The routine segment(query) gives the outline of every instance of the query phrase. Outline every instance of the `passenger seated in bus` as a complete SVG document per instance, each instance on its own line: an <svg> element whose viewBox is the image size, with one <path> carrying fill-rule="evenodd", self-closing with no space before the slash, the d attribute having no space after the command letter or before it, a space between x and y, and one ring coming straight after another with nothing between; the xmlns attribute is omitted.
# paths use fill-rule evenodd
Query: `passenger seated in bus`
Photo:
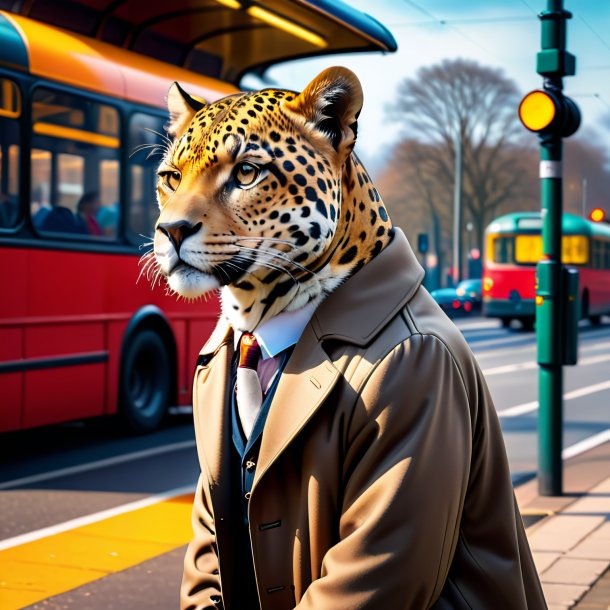
<svg viewBox="0 0 610 610"><path fill-rule="evenodd" d="M103 232L98 223L96 216L100 209L101 205L98 192L92 191L82 195L77 205L77 221L85 227L85 233L95 236L102 236Z"/></svg>
<svg viewBox="0 0 610 610"><path fill-rule="evenodd" d="M40 230L47 232L68 233L87 234L87 229L85 224L77 219L69 208L63 206L55 205L46 215L39 227Z"/></svg>
<svg viewBox="0 0 610 610"><path fill-rule="evenodd" d="M0 193L0 228L10 228L16 226L19 215L19 212L17 204L10 196L4 193Z"/></svg>
<svg viewBox="0 0 610 610"><path fill-rule="evenodd" d="M118 201L110 205L102 205L99 210L96 217L97 222L104 236L109 237L115 237L117 233L119 206Z"/></svg>
<svg viewBox="0 0 610 610"><path fill-rule="evenodd" d="M41 228L42 224L52 208L46 195L44 185L40 184L32 188L31 197L31 210L32 220L36 228Z"/></svg>

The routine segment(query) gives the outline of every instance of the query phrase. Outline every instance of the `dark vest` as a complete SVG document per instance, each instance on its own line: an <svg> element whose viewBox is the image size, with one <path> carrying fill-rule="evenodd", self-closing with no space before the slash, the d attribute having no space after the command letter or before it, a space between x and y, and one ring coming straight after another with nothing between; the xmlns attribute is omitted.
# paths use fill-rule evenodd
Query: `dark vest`
<svg viewBox="0 0 610 610"><path fill-rule="evenodd" d="M240 610L260 610L252 557L250 536L248 526L248 506L255 473L263 430L275 391L292 349L285 350L276 375L264 399L250 437L246 442L240 423L235 392L236 368L236 360L233 365L231 400L231 427L233 446L231 461L231 482L233 503L237 514L233 520L236 526L233 541L237 561L235 569L239 577L240 587L231 593L231 607Z"/></svg>

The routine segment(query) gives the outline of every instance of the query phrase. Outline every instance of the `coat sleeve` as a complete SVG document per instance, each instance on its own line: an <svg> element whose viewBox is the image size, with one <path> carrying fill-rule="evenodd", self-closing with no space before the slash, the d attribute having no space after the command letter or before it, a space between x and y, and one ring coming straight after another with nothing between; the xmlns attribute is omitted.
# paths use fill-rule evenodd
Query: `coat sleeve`
<svg viewBox="0 0 610 610"><path fill-rule="evenodd" d="M219 565L215 541L214 522L209 499L206 495L207 485L204 484L204 476L203 472L199 478L193 506L192 516L193 538L188 546L184 561L184 567L182 583L180 593L180 610L193 610L216 609L222 606L220 587Z"/></svg>
<svg viewBox="0 0 610 610"><path fill-rule="evenodd" d="M439 595L447 576L459 534L459 524L467 485L471 450L471 418L465 386L451 353L441 341L433 336L415 335L399 345L378 364L360 389L348 428L343 466L343 496L340 508L338 542L324 555L321 576L309 586L297 606L298 610L319 610L333 608L358 608L362 610L377 610L381 608L422 610L430 607Z"/></svg>

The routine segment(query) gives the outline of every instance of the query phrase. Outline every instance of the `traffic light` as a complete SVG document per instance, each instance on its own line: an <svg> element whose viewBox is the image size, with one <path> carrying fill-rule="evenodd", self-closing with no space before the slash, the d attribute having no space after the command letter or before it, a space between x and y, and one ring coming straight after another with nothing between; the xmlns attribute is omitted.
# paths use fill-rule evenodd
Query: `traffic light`
<svg viewBox="0 0 610 610"><path fill-rule="evenodd" d="M597 207L592 210L589 214L589 219L594 222L600 222L604 221L606 217L605 212L602 208Z"/></svg>
<svg viewBox="0 0 610 610"><path fill-rule="evenodd" d="M575 133L579 126L581 117L578 107L573 100L563 95L560 90L545 89L535 90L527 94L520 103L518 111L519 117L524 126L529 130L544 135L551 135L557 137L567 137Z"/></svg>

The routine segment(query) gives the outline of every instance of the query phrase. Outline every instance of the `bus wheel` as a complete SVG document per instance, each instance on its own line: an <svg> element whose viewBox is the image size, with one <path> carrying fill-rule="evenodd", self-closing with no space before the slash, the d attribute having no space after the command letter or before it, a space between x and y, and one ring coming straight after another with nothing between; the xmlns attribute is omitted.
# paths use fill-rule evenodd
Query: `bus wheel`
<svg viewBox="0 0 610 610"><path fill-rule="evenodd" d="M601 315L590 315L589 318L590 323L595 326L599 326L601 323Z"/></svg>
<svg viewBox="0 0 610 610"><path fill-rule="evenodd" d="M510 328L511 324L511 318L501 318L501 324L502 328Z"/></svg>
<svg viewBox="0 0 610 610"><path fill-rule="evenodd" d="M119 396L119 404L120 414L129 428L138 433L150 432L159 426L167 411L171 384L171 368L166 346L158 334L151 330L145 330L134 335L127 345L123 355Z"/></svg>
<svg viewBox="0 0 610 610"><path fill-rule="evenodd" d="M527 331L529 331L533 330L534 326L535 319L532 317L527 317L521 319L522 328Z"/></svg>

